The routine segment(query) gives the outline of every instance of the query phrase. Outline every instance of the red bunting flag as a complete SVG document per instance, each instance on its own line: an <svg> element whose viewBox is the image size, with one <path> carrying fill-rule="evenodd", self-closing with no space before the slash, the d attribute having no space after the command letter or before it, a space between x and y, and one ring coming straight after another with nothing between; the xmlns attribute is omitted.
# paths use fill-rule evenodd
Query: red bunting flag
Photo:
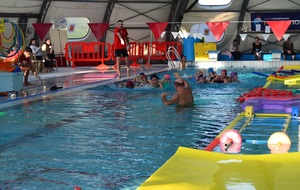
<svg viewBox="0 0 300 190"><path fill-rule="evenodd" d="M109 26L109 23L88 23L88 24L92 31L98 41L100 41L103 36L107 30Z"/></svg>
<svg viewBox="0 0 300 190"><path fill-rule="evenodd" d="M157 40L161 37L160 36L166 28L169 23L167 22L156 22L154 23L146 23L150 28L153 33L156 40Z"/></svg>
<svg viewBox="0 0 300 190"><path fill-rule="evenodd" d="M290 20L286 20L288 21L267 21L268 24L274 33L274 34L278 40L279 41L280 41L290 25L292 21Z"/></svg>
<svg viewBox="0 0 300 190"><path fill-rule="evenodd" d="M222 35L229 24L229 22L206 22L207 25L213 34L217 41L219 41Z"/></svg>
<svg viewBox="0 0 300 190"><path fill-rule="evenodd" d="M51 23L32 23L33 27L34 27L35 31L39 37L41 41L43 41L45 37L49 31L49 30L53 24Z"/></svg>

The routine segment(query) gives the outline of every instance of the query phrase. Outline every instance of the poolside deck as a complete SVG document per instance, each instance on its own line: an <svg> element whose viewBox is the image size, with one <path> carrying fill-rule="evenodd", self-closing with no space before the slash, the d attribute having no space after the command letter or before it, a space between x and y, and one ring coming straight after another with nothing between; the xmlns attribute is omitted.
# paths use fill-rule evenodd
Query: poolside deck
<svg viewBox="0 0 300 190"><path fill-rule="evenodd" d="M34 100L51 96L61 95L72 91L76 91L104 84L116 82L120 82L127 79L126 74L126 68L121 69L123 78L117 79L115 77L116 72L111 68L104 72L99 70L95 67L78 67L74 68L68 67L58 67L57 71L54 71L50 73L39 73L40 79L39 81L34 75L30 74L29 81L33 85L24 87L18 92L9 92L8 96L0 96L0 108L8 107L26 102L34 101ZM151 67L143 67L131 70L132 79L136 73L144 72L147 74L151 74L155 72L165 71L169 68L165 65L151 65ZM51 87L55 86L60 87L64 87L57 90L51 90Z"/></svg>
<svg viewBox="0 0 300 190"><path fill-rule="evenodd" d="M115 72L110 65L109 70L103 71L99 70L95 67L78 67L74 68L68 67L58 67L57 71L54 71L50 73L38 73L41 78L39 81L31 74L29 77L29 81L34 85L27 87L23 87L23 89L15 94L16 93L11 93L7 96L0 96L0 108L7 107L14 105L23 103L23 101L31 101L47 96L61 95L61 94L82 89L109 83L122 81L128 79L124 77L120 79L115 79ZM199 62L192 62L187 65L190 66L194 66L204 68L214 67L215 68L241 67L266 68L279 68L284 65L300 65L300 61L203 61ZM136 73L145 72L146 74L150 74L170 69L166 64L153 64L148 67L144 65L142 67L138 68L131 67L131 74L132 78ZM50 90L55 84L58 87L64 87L56 91ZM122 65L122 76L126 76L126 69L124 65Z"/></svg>

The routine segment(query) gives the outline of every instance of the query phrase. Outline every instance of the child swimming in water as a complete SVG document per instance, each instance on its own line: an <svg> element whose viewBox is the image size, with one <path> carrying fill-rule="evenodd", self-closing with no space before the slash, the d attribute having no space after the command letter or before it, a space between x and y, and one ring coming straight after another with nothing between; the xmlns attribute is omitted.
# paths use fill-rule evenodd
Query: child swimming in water
<svg viewBox="0 0 300 190"><path fill-rule="evenodd" d="M212 69L214 68L209 68L208 71L208 82L212 82L212 80L213 80L217 77L218 77L217 73Z"/></svg>
<svg viewBox="0 0 300 190"><path fill-rule="evenodd" d="M233 71L232 73L231 71L230 78L230 82L241 82L238 80L238 76L237 72Z"/></svg>
<svg viewBox="0 0 300 190"><path fill-rule="evenodd" d="M225 69L221 70L221 75L216 77L212 80L211 81L211 82L216 83L229 83L230 81L230 79L227 75L227 71L228 70Z"/></svg>
<svg viewBox="0 0 300 190"><path fill-rule="evenodd" d="M170 75L169 74L165 74L162 79L161 82L161 83L164 89L165 88L169 88L171 86L171 82Z"/></svg>

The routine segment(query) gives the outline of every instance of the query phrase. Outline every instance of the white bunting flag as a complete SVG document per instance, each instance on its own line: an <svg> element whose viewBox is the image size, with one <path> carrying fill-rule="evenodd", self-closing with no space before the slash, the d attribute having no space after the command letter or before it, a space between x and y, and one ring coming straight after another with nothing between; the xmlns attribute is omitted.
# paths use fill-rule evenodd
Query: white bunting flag
<svg viewBox="0 0 300 190"><path fill-rule="evenodd" d="M247 36L247 34L239 34L242 40L243 42Z"/></svg>
<svg viewBox="0 0 300 190"><path fill-rule="evenodd" d="M180 32L171 32L173 36L174 39L176 39L179 33Z"/></svg>
<svg viewBox="0 0 300 190"><path fill-rule="evenodd" d="M160 37L163 38L166 32L167 31L163 31Z"/></svg>
<svg viewBox="0 0 300 190"><path fill-rule="evenodd" d="M263 37L266 42L268 38L269 38L270 34L261 34Z"/></svg>
<svg viewBox="0 0 300 190"><path fill-rule="evenodd" d="M283 37L285 41L289 38L290 34L284 34Z"/></svg>

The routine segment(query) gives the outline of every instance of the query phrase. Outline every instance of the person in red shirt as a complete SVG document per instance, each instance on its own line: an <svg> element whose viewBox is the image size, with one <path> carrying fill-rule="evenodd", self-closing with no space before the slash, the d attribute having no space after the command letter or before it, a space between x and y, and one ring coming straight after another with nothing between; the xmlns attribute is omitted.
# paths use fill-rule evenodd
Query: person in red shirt
<svg viewBox="0 0 300 190"><path fill-rule="evenodd" d="M130 65L128 59L128 54L127 49L128 51L130 46L129 41L127 29L123 28L123 22L124 21L120 20L117 22L117 26L114 30L114 49L116 58L116 62L117 78L121 78L120 66L121 62L121 56L124 57L127 69L127 77L130 77Z"/></svg>
<svg viewBox="0 0 300 190"><path fill-rule="evenodd" d="M34 75L35 75L37 79L40 79L40 77L38 76L36 71L34 67L31 62L30 56L31 56L32 51L30 47L26 47L24 51L21 55L19 59L19 64L20 68L24 73L24 86L29 86L33 84L29 83L28 79L30 71L32 71Z"/></svg>

